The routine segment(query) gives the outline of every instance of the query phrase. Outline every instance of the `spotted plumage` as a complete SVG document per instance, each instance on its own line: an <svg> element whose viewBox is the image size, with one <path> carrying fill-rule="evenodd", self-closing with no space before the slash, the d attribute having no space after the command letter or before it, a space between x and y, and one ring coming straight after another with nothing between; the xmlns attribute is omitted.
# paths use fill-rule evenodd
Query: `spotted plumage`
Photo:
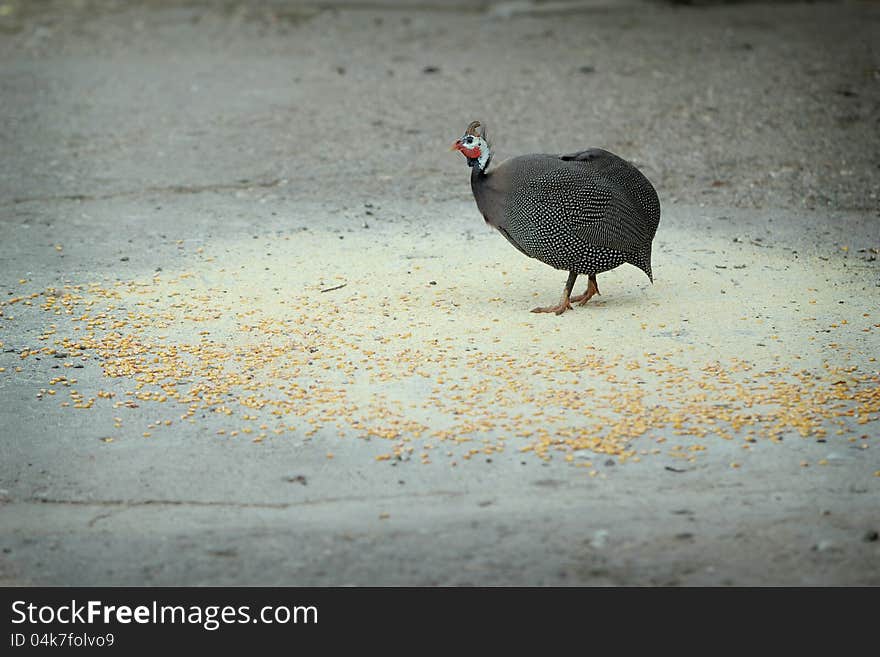
<svg viewBox="0 0 880 657"><path fill-rule="evenodd" d="M586 292L573 300L585 302L598 291L596 275L627 263L633 264L653 279L651 264L651 244L659 224L660 208L658 197L652 185L635 166L608 151L592 149L565 155L534 154L514 157L487 171L492 149L479 122L474 122L452 148L463 152L472 168L471 184L476 203L486 222L496 228L522 253L570 274L560 305L546 308L535 308L535 312L554 312L560 314L570 307L571 290L578 275L587 274L591 281Z"/></svg>

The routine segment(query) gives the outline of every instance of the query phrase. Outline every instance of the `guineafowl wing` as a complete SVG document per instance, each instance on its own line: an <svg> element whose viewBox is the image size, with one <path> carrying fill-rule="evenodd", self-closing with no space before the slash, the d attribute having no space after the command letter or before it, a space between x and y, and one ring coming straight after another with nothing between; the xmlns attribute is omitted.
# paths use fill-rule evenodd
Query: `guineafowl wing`
<svg viewBox="0 0 880 657"><path fill-rule="evenodd" d="M660 205L656 190L640 170L631 163L610 152L596 148L560 156L560 160L571 163L574 167L582 168L590 174L595 173L602 176L627 198L627 202L637 210L642 218L638 225L640 233L645 241L651 241L656 233L660 217Z"/></svg>
<svg viewBox="0 0 880 657"><path fill-rule="evenodd" d="M649 222L635 201L624 191L606 182L607 187L602 195L604 203L600 211L595 213L589 210L570 214L568 218L573 233L579 238L590 244L602 246L626 253L636 250L646 243L645 235L649 228ZM590 201L584 198L585 209Z"/></svg>
<svg viewBox="0 0 880 657"><path fill-rule="evenodd" d="M593 160L582 160L572 161L573 166L556 167L529 182L528 194L545 219L557 225L557 230L566 232L587 243L626 253L637 250L653 237L652 223L635 197L626 187L606 174L612 168L604 157ZM590 166L593 161L597 161L598 167Z"/></svg>

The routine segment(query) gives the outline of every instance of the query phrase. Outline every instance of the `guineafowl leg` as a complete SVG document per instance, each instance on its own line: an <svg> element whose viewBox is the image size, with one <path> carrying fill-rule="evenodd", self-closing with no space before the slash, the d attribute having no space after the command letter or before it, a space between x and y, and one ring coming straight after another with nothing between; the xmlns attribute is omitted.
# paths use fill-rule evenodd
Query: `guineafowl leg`
<svg viewBox="0 0 880 657"><path fill-rule="evenodd" d="M569 275L563 295L558 305L549 307L539 307L532 309L532 313L548 313L552 312L559 316L567 309L571 309L570 298L571 293L578 275L578 273L571 271Z"/></svg>
<svg viewBox="0 0 880 657"><path fill-rule="evenodd" d="M569 300L572 302L579 302L579 305L584 305L595 295L600 295L595 274L590 274L589 277L588 286L584 294L573 297Z"/></svg>

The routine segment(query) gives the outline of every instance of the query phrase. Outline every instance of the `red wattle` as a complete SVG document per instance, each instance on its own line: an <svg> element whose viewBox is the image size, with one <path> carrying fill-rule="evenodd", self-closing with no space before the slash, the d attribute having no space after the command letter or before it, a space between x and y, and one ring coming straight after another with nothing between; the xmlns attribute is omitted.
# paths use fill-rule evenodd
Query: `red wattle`
<svg viewBox="0 0 880 657"><path fill-rule="evenodd" d="M471 148L467 148L462 146L460 149L465 156L470 159L478 159L481 155L481 149L478 147Z"/></svg>

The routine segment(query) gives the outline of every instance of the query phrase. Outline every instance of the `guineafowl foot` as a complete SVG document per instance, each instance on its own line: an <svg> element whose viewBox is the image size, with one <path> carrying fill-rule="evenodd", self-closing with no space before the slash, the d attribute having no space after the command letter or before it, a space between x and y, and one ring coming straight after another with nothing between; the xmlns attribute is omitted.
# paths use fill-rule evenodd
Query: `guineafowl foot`
<svg viewBox="0 0 880 657"><path fill-rule="evenodd" d="M586 304L594 295L601 295L598 288L596 276L590 274L589 279L588 286L584 294L575 296L571 298L571 301L578 303L582 306Z"/></svg>
<svg viewBox="0 0 880 657"><path fill-rule="evenodd" d="M563 294L559 304L555 306L547 307L539 307L532 309L532 313L555 313L556 315L560 315L565 312L565 310L572 308L570 301L570 296L579 273L572 271L569 274Z"/></svg>
<svg viewBox="0 0 880 657"><path fill-rule="evenodd" d="M556 315L560 315L568 309L572 309L572 307L569 298L565 295L558 305L546 307L536 307L530 311L534 313L555 313Z"/></svg>

